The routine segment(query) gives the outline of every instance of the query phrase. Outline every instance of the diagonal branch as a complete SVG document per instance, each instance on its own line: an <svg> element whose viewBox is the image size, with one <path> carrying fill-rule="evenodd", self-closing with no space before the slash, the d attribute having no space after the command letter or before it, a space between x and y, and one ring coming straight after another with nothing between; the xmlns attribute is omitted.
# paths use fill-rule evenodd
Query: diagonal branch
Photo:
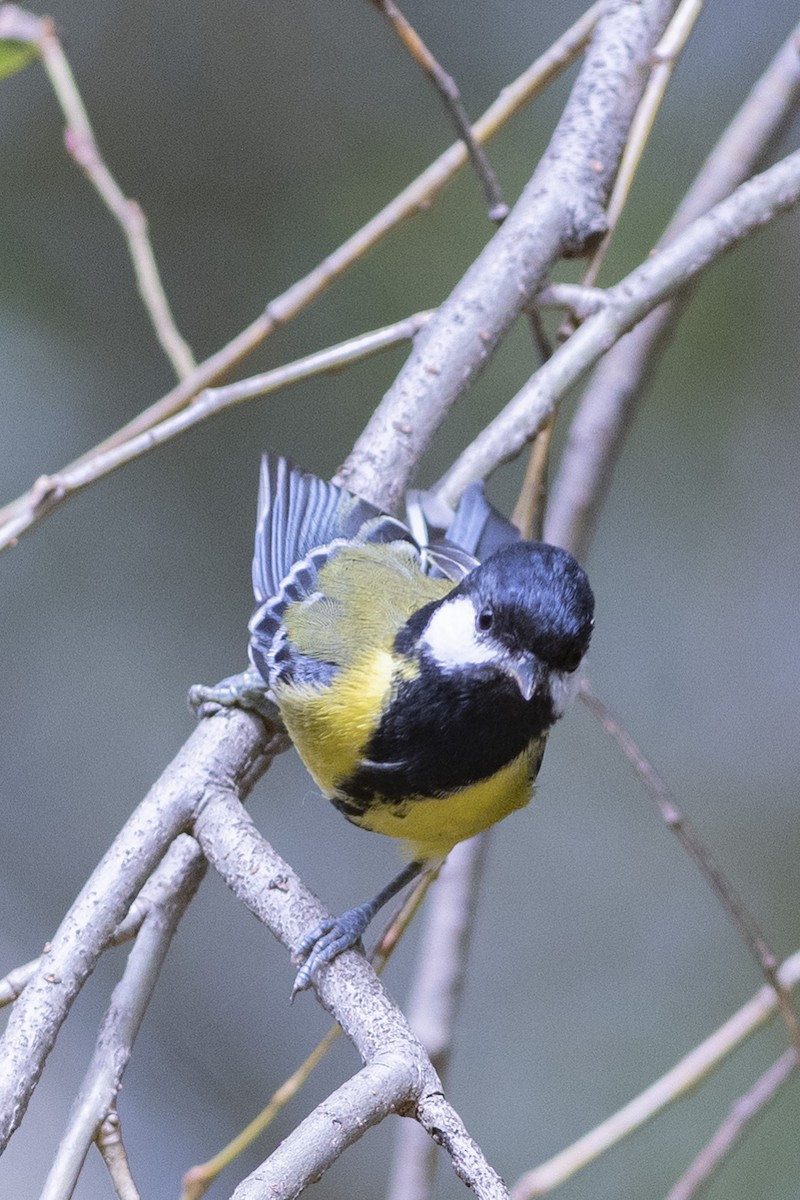
<svg viewBox="0 0 800 1200"><path fill-rule="evenodd" d="M785 1052L756 1082L744 1095L740 1096L709 1142L698 1155L682 1177L669 1192L665 1200L690 1200L699 1193L723 1161L728 1156L758 1117L796 1070L798 1064L795 1052L791 1049Z"/></svg>
<svg viewBox="0 0 800 1200"><path fill-rule="evenodd" d="M580 558L584 558L636 409L643 398L690 294L686 292L653 311L601 360L575 416L553 490L546 531L548 539L571 550ZM710 155L661 240L665 246L698 217L729 194L758 168L795 114L800 92L800 26L796 26L752 91Z"/></svg>
<svg viewBox="0 0 800 1200"><path fill-rule="evenodd" d="M66 122L64 138L67 152L84 172L119 225L126 239L140 295L159 342L179 379L185 379L195 368L194 355L177 328L160 276L149 235L146 217L138 203L125 196L102 156L69 63L56 33L54 22L48 17L38 18L10 3L0 8L0 36L30 42L35 45Z"/></svg>
<svg viewBox="0 0 800 1200"><path fill-rule="evenodd" d="M410 357L359 438L339 479L370 500L376 479L391 479L390 506L397 505L419 460L452 405L483 370L512 324L542 286L553 264L562 257L584 254L606 230L605 204L648 73L650 57L676 5L672 0L644 0L639 4L611 2L598 23L581 70L550 144L512 211L418 339Z"/></svg>
<svg viewBox="0 0 800 1200"><path fill-rule="evenodd" d="M197 367L185 380L94 448L56 474L63 474L147 431L185 406L201 391L230 370L275 331L305 308L402 221L426 209L468 160L464 144L459 142L452 146L381 211L301 280L271 301L251 325ZM519 110L573 62L584 47L608 1L599 0L517 79L508 85L472 128L477 142L487 141ZM38 481L24 494L0 509L0 528L7 531L18 523L22 515L35 506L37 523L56 510L62 501L59 489L47 486L47 476L43 487Z"/></svg>
<svg viewBox="0 0 800 1200"><path fill-rule="evenodd" d="M369 0L388 21L406 48L431 81L438 92L456 130L464 145L471 164L483 188L489 211L489 219L499 224L507 216L509 209L503 198L497 178L485 152L475 137L456 82L443 68L393 0Z"/></svg>
<svg viewBox="0 0 800 1200"><path fill-rule="evenodd" d="M453 506L470 482L487 477L492 471L518 454L552 414L561 398L622 336L664 300L680 290L733 246L800 202L800 150L745 183L605 293L605 305L591 317L551 357L463 453L441 481L438 491ZM555 537L550 528L546 536Z"/></svg>
<svg viewBox="0 0 800 1200"><path fill-rule="evenodd" d="M592 691L585 679L579 690L580 698L625 756L648 793L652 796L668 829L674 833L726 910L748 950L761 969L768 983L775 991L777 1000L797 1056L800 1061L800 1031L788 990L781 984L778 971L778 959L768 945L760 929L688 819L684 815L664 782L630 736L622 727L607 707Z"/></svg>

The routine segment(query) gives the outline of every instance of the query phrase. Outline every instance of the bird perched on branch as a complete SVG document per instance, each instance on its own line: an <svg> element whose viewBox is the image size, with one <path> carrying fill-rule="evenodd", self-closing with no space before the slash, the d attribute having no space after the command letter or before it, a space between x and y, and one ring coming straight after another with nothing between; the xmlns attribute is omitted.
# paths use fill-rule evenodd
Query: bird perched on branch
<svg viewBox="0 0 800 1200"><path fill-rule="evenodd" d="M584 571L568 552L547 544L520 541L517 531L487 503L479 486L469 489L441 543L422 545L404 524L345 490L305 472L282 457L263 456L252 578L258 606L250 623L250 657L274 699L299 754L320 789L349 820L362 828L402 839L411 847L411 862L373 900L319 926L301 943L295 991L305 988L320 967L357 942L377 909L432 862L442 859L455 844L483 830L529 802L550 729L572 699L593 626L593 595Z"/></svg>

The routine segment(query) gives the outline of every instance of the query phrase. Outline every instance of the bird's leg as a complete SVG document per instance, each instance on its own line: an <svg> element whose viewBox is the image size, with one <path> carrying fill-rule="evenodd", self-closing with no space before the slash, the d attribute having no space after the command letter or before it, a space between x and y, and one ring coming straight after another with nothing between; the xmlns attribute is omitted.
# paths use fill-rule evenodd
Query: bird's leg
<svg viewBox="0 0 800 1200"><path fill-rule="evenodd" d="M296 976L292 991L292 999L299 992L307 989L318 970L344 951L353 947L358 943L371 920L382 907L408 884L418 877L430 863L430 859L418 859L411 862L370 901L346 911L337 918L327 918L302 940L293 957L295 961L303 962Z"/></svg>

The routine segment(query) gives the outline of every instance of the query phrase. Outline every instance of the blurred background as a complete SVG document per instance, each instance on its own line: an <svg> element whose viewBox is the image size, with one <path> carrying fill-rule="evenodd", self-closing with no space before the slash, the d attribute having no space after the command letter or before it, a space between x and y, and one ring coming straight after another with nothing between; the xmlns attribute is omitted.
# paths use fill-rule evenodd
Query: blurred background
<svg viewBox="0 0 800 1200"><path fill-rule="evenodd" d="M714 268L701 284L631 436L588 563L599 606L589 676L669 782L782 957L800 944L797 794L798 563L798 214L783 218ZM270 446L325 476L335 470L404 359L404 350L242 407L93 487L38 528L0 561L4 749L0 763L0 974L35 955L132 809L192 730L185 691L244 665L258 453ZM143 204L176 320L200 359L215 351L384 204L453 139L437 99L366 2L122 4L121 0L55 0L51 5L103 152L125 191ZM449 1092L471 1131L508 1182L611 1113L719 1025L761 985L760 975L713 897L593 719L579 705L552 736L535 804L494 831ZM0 85L1 502L74 458L167 391L173 380L138 300L121 235L62 147L62 120L43 73L36 65ZM287 1004L293 972L284 951L210 876L177 936L119 1099L125 1137L143 1196L177 1196L180 1173L238 1131L315 1043L328 1021L309 997ZM798 17L788 0L757 7L719 0L708 4L676 74L602 282L612 282L646 255L718 135ZM245 364L249 374L440 302L491 234L476 181L463 173L434 208L405 226ZM396 847L346 825L287 754L257 788L250 809L265 834L334 911L363 899L396 869ZM404 9L457 80L473 117L584 9L583 2L413 0ZM786 1045L778 1026L760 1033L699 1092L561 1189L564 1200L663 1196L738 1096ZM109 954L75 1006L23 1125L0 1164L0 1194L37 1196L126 951ZM709 1197L795 1199L800 1179L797 1082L790 1083L708 1191ZM430 483L532 371L529 338L518 329L442 431L419 474ZM519 116L489 149L508 198L513 200L545 147L575 71ZM388 1121L344 1157L316 1190L330 1199L383 1194L394 1129ZM357 1062L342 1043L258 1148L210 1193L222 1198ZM403 1002L416 958L413 933L387 972L388 988ZM76 1195L82 1200L112 1195L104 1170L91 1159ZM493 498L509 507L523 471L515 464L492 481ZM464 1194L443 1161L436 1196Z"/></svg>

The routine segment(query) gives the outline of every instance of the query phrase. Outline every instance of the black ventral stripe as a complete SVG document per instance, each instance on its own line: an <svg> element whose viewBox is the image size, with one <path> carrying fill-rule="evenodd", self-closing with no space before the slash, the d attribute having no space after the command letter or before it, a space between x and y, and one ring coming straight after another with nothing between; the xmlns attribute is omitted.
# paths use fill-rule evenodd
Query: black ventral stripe
<svg viewBox="0 0 800 1200"><path fill-rule="evenodd" d="M515 759L554 722L549 698L535 697L525 702L513 680L493 668L470 668L469 672L442 677L441 672L423 661L418 677L401 682L395 699L363 753L367 761L347 779L337 784L338 805L344 812L349 804L359 814L377 796L392 804L412 796L443 797L489 777Z"/></svg>

